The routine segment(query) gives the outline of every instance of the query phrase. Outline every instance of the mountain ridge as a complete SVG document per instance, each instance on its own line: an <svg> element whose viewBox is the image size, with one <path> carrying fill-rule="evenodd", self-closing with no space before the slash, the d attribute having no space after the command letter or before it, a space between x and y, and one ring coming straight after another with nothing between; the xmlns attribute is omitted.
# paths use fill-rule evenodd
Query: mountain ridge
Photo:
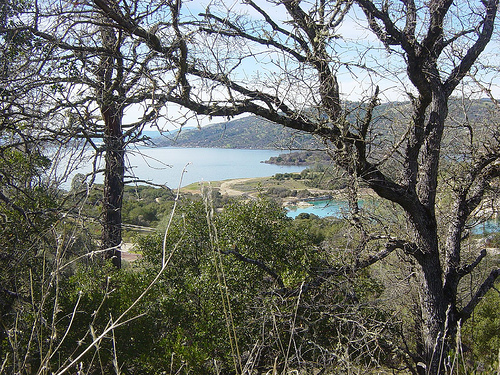
<svg viewBox="0 0 500 375"><path fill-rule="evenodd" d="M311 134L291 129L254 115L209 125L199 128L181 129L150 139L157 147L215 148L254 149L285 150L308 150L323 149L324 145ZM381 104L375 108L368 141L375 139L391 142L403 135L401 125L412 120L406 117L406 108L412 104L408 102L390 102ZM494 114L492 103L484 99L478 99L465 102L458 100L450 102L448 123L464 123L471 120L479 124L487 122L498 121L498 114ZM346 120L354 126L364 121L366 106L361 103L349 102L346 106Z"/></svg>
<svg viewBox="0 0 500 375"><path fill-rule="evenodd" d="M153 138L152 141L156 146L165 147L222 148L249 149L292 149L296 150L310 148L317 148L318 144L312 135L289 129L259 117L253 115L225 122L208 125L200 128L190 129L186 131L181 130L174 133L164 134L160 137Z"/></svg>

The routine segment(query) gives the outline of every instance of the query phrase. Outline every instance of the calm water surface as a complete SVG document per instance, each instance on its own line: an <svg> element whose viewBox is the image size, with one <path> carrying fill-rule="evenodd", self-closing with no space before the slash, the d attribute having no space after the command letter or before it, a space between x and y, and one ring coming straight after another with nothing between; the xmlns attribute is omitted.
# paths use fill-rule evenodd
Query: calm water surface
<svg viewBox="0 0 500 375"><path fill-rule="evenodd" d="M271 150L224 149L208 148L174 148L170 147L160 148L140 148L127 151L126 158L127 171L126 175L136 177L140 179L174 188L178 186L182 176L181 186L203 181L216 181L239 178L265 177L280 173L301 172L305 167L289 166L281 166L262 163L272 156L278 156L286 151ZM93 169L90 162L73 173L88 173ZM102 183L103 177L101 173L96 179L96 183ZM70 187L71 179L67 183L67 187Z"/></svg>
<svg viewBox="0 0 500 375"><path fill-rule="evenodd" d="M287 217L295 218L302 213L314 214L320 217L329 217L342 218L347 214L348 208L348 202L336 200L324 200L322 201L310 201L311 206L307 206L303 207L299 206L291 206L287 207ZM500 232L500 218L498 219L491 219L483 223L477 225L471 229L473 234L479 234L486 235ZM362 206L362 201L360 201L360 202Z"/></svg>
<svg viewBox="0 0 500 375"><path fill-rule="evenodd" d="M307 202L313 204L310 206L291 206L287 207L287 216L293 218L297 217L301 213L313 214L322 217L327 217L331 216L337 218L341 218L347 212L348 208L348 203L343 201L329 200L322 201L315 201Z"/></svg>
<svg viewBox="0 0 500 375"><path fill-rule="evenodd" d="M171 147L159 148L144 148L126 151L127 176L134 176L142 180L175 188L179 185L182 176L181 186L203 181L218 181L239 178L266 177L279 173L301 172L305 167L289 166L281 166L262 163L272 157L283 153L286 151L274 150L222 149L210 148L175 148ZM303 207L287 207L287 216L294 218L301 213L314 214L321 217L326 217L330 216L340 218L347 212L348 207L347 202L341 201L330 200L310 202L313 206ZM472 229L474 233L494 233L500 231L500 224L498 220L491 220ZM92 163L90 162L81 166L73 175L77 173L89 173L92 169ZM71 177L62 187L69 189L71 185ZM103 177L101 173L96 179L97 183L103 183ZM101 159L101 166L105 163Z"/></svg>

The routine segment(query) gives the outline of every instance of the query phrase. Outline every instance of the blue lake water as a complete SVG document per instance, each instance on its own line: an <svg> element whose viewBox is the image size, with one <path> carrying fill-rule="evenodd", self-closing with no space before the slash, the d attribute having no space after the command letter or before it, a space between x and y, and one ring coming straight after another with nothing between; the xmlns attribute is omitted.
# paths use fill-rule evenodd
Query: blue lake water
<svg viewBox="0 0 500 375"><path fill-rule="evenodd" d="M272 156L277 156L287 151L269 150L227 149L205 148L184 148L162 147L150 148L143 147L127 151L126 158L127 171L126 175L133 176L146 181L175 188L179 185L182 176L181 186L203 181L216 181L239 178L264 177L271 176L277 173L301 172L305 167L289 166L281 166L263 163ZM71 175L82 173L89 173L92 169L92 164L88 162ZM104 177L100 173L96 178L96 183L102 183ZM69 188L71 182L70 178L63 187ZM103 165L102 159L99 164Z"/></svg>
<svg viewBox="0 0 500 375"><path fill-rule="evenodd" d="M326 217L330 216L340 218L347 212L348 208L348 203L343 201L327 200L322 201L311 201L312 206L291 206L287 207L287 216L293 218L297 217L301 213L313 214L322 217Z"/></svg>
<svg viewBox="0 0 500 375"><path fill-rule="evenodd" d="M302 213L313 214L322 217L329 217L342 218L347 213L348 207L348 203L344 201L328 200L324 200L322 201L310 201L311 206L290 206L286 208L288 217L295 218ZM486 235L500 232L500 219L491 219L475 226L471 230L473 234L482 234Z"/></svg>
<svg viewBox="0 0 500 375"><path fill-rule="evenodd" d="M280 173L301 172L305 167L289 166L281 166L262 163L272 156L277 156L287 151L271 150L227 149L205 148L176 148L172 147L152 148L142 147L127 151L126 157L127 175L136 177L142 180L174 188L179 185L183 186L202 181L216 181L239 178L265 177ZM294 218L301 213L315 214L320 217L331 217L341 218L348 208L347 202L330 200L310 202L312 206L287 208L287 216ZM82 163L79 167L62 186L68 190L71 185L71 177L78 173L89 173L92 169L90 152L81 157ZM500 231L500 222L496 219L477 226L473 229L473 233L494 233ZM97 174L96 183L103 183L103 174ZM103 165L102 159L99 165Z"/></svg>
<svg viewBox="0 0 500 375"><path fill-rule="evenodd" d="M472 233L477 234L491 234L500 232L500 219L492 219L480 224L479 224L472 228Z"/></svg>

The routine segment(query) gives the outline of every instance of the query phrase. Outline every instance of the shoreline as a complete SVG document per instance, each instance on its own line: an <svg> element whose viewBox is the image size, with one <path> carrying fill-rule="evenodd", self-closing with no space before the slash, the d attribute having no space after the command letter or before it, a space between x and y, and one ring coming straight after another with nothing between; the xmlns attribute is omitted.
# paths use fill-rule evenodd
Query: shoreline
<svg viewBox="0 0 500 375"><path fill-rule="evenodd" d="M181 192L185 192L193 194L202 194L202 189L207 188L217 190L224 196L235 197L246 197L250 199L257 199L256 195L261 193L266 189L274 187L283 187L291 190L304 191L308 191L309 195L298 197L296 196L274 197L280 200L285 207L295 206L308 207L314 205L307 202L317 201L340 200L348 200L346 189L338 190L329 190L312 188L308 187L301 181L295 181L291 180L286 182L275 180L272 175L268 177L241 178L218 181L206 181L191 184L181 188ZM364 188L359 189L359 196L361 199L374 198L375 194L371 189Z"/></svg>

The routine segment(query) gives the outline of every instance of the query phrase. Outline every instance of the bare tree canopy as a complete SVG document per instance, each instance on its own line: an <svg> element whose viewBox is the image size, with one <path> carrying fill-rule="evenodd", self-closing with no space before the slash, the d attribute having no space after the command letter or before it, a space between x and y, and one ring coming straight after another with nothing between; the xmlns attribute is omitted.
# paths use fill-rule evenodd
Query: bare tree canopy
<svg viewBox="0 0 500 375"><path fill-rule="evenodd" d="M160 110L165 107L165 96L157 94L167 92L170 85L175 88L175 68L164 59L159 62L155 58L159 53L146 47L149 42L122 29L114 28L113 20L103 11L92 4L81 3L44 1L20 7L19 17L11 17L9 24L2 25L1 33L6 35L4 49L12 58L4 67L2 86L3 126L11 125L12 131L26 140L31 137L38 142L44 139L54 142L62 143L81 138L81 147L92 147L98 157L104 153L105 165L103 170L105 176L102 219L102 249L109 249L107 256L112 259L116 266L120 268L121 220L122 195L124 182L137 179L126 171L125 152L128 146L142 139L141 133L145 126L160 126ZM168 19L172 9L151 3L144 7L139 1L127 7L126 11L137 33L144 36L139 30L141 23L150 24ZM17 124L28 121L36 125L29 131L22 131ZM174 39L168 27L162 42L167 43ZM177 46L167 46L161 53L166 56L176 50Z"/></svg>

